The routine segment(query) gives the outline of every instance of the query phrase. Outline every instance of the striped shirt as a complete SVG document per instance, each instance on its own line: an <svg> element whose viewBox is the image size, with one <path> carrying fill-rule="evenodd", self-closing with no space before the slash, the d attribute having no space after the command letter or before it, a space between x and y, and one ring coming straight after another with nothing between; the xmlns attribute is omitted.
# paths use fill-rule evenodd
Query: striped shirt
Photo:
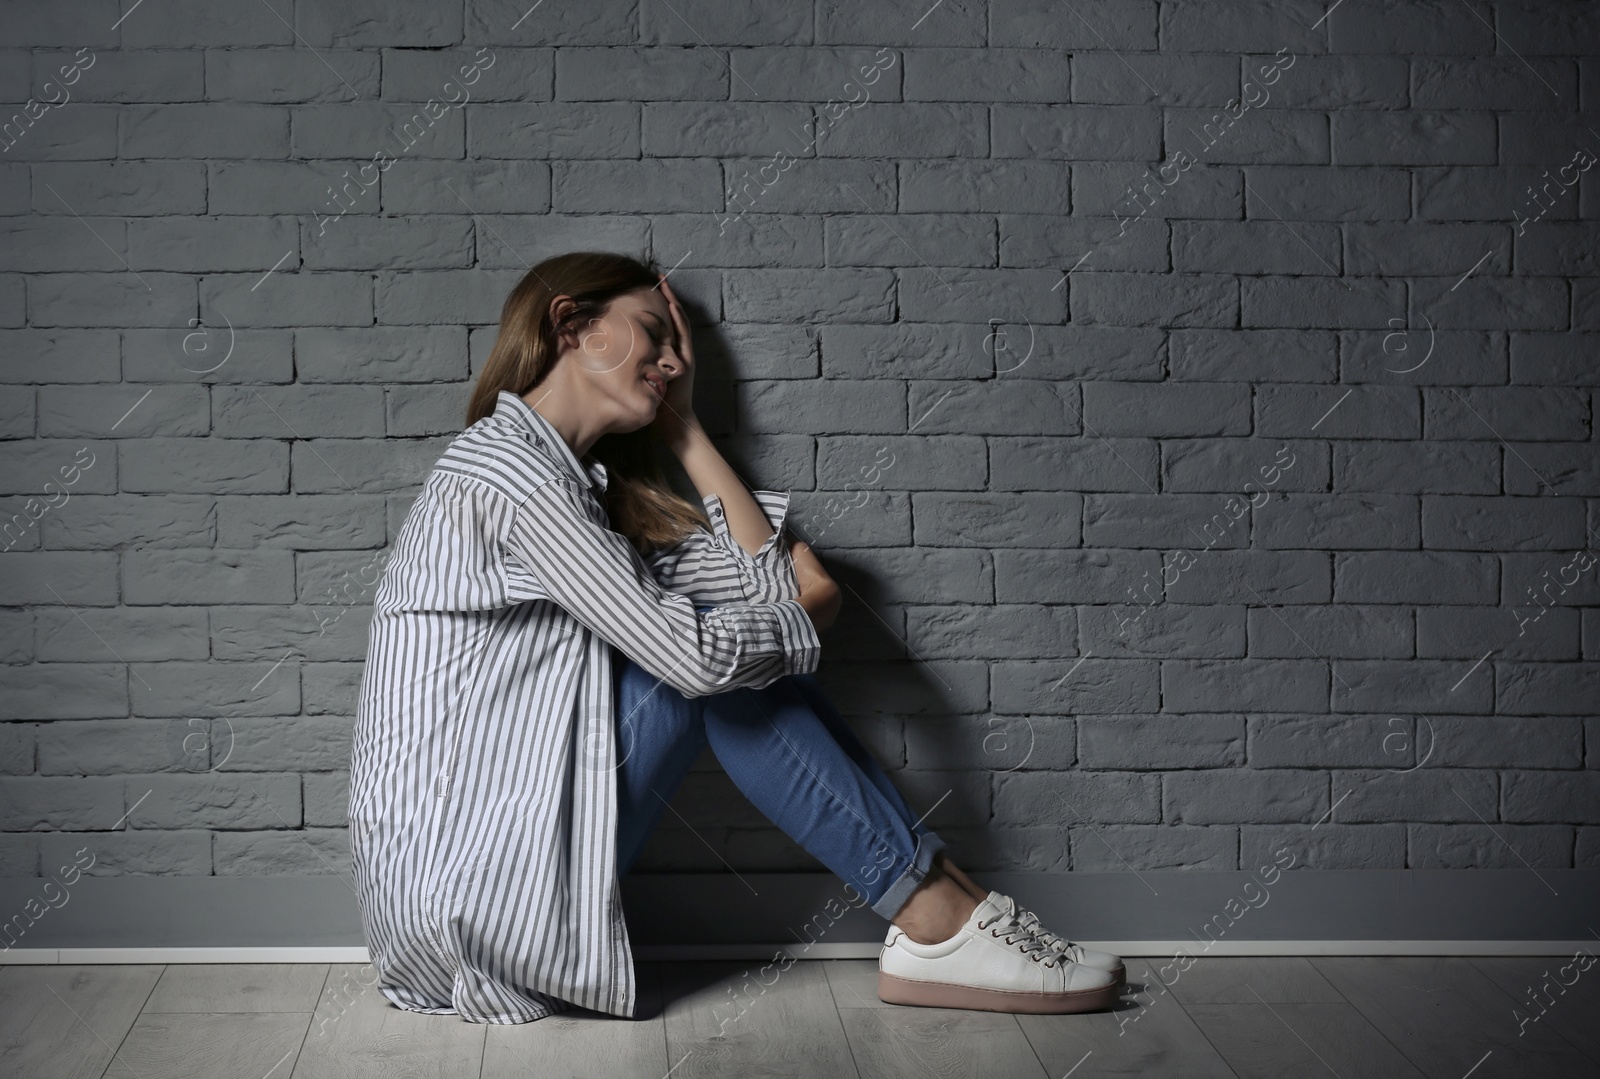
<svg viewBox="0 0 1600 1079"><path fill-rule="evenodd" d="M700 696L816 670L821 643L803 606L783 532L788 493L752 492L776 531L753 556L730 535L716 494L703 497L711 526L643 559L610 524L601 498L608 476L598 460L579 461L556 430L518 395L501 391L495 411L458 435L440 457L403 523L376 594L352 745L350 831L358 900L380 991L399 1007L493 1023L522 1023L563 1009L560 1000L614 1015L632 1016L636 988L615 863L617 740L612 667L615 649L686 696Z"/></svg>

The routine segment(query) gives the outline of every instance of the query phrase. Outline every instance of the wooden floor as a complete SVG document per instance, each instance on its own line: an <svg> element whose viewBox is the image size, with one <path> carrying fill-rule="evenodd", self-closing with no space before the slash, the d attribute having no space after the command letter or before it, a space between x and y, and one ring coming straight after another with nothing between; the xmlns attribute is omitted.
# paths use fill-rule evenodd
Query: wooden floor
<svg viewBox="0 0 1600 1079"><path fill-rule="evenodd" d="M1600 1076L1600 968L1585 972L1561 959L1318 958L1198 959L1184 971L1164 960L1132 960L1123 1001L1111 1012L1076 1016L1031 1016L895 1007L877 1000L875 960L802 961L785 970L729 963L640 964L641 1016L631 1021L577 1012L518 1026L474 1024L399 1011L363 982L371 968L339 965L0 966L0 1075L22 1079L110 1077L141 1079L361 1079L365 1077L584 1077L864 1077L1090 1078L1095 1076L1290 1077L1561 1077Z"/></svg>

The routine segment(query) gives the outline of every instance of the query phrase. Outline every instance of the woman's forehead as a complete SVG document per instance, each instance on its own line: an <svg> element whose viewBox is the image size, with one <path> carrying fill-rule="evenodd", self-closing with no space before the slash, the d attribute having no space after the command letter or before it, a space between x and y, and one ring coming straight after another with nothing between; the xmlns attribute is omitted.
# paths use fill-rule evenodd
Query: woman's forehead
<svg viewBox="0 0 1600 1079"><path fill-rule="evenodd" d="M659 290L642 290L624 294L617 299L617 305L633 311L654 313L666 321L668 315L668 305Z"/></svg>

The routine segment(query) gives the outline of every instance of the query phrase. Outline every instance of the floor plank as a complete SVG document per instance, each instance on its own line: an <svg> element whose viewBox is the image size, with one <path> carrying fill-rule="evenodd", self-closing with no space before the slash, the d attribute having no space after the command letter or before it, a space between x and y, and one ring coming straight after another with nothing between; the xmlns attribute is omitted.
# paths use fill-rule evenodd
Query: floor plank
<svg viewBox="0 0 1600 1079"><path fill-rule="evenodd" d="M1547 1025L1600 1066L1600 980L1600 966L1595 965L1593 958L1580 953L1577 957L1544 958L1476 958L1471 960L1474 966L1512 998L1513 1018L1519 1031L1537 1025ZM1589 963L1585 971L1580 963Z"/></svg>
<svg viewBox="0 0 1600 1079"><path fill-rule="evenodd" d="M1425 1074L1436 1079L1459 1079L1471 1069L1474 1078L1582 1075L1592 1067L1574 1047L1542 1024L1531 1024L1520 1038L1509 997L1467 959L1424 957L1319 957L1310 961L1393 1044Z"/></svg>
<svg viewBox="0 0 1600 1079"><path fill-rule="evenodd" d="M1345 999L1304 957L1201 957L1190 961L1168 957L1160 960L1149 960L1156 975L1166 982L1173 996L1183 1004L1342 1003Z"/></svg>
<svg viewBox="0 0 1600 1079"><path fill-rule="evenodd" d="M115 1062L115 1054L161 974L161 965L93 966L9 966L0 982L0 1074L35 1079L81 1079L85 1076L100 1076ZM128 1074L119 1063L113 1071Z"/></svg>
<svg viewBox="0 0 1600 1079"><path fill-rule="evenodd" d="M660 1079L670 1069L660 995L661 972L655 964L638 964L638 1018L630 1020L585 1011L556 1014L532 1023L510 1026L491 1026L487 1034L481 1079L587 1079L596 1075L624 1079Z"/></svg>
<svg viewBox="0 0 1600 1079"><path fill-rule="evenodd" d="M858 1071L874 1079L936 1077L983 1079L994 1077L1049 1079L1013 1015L1006 1014L892 1006L888 1009L861 1007L839 1010Z"/></svg>
<svg viewBox="0 0 1600 1079"><path fill-rule="evenodd" d="M333 964L293 1073L295 1079L388 1079L401 1075L414 1079L436 1076L443 1079L477 1076L481 1068L487 1024L468 1023L453 1015L433 1015L411 1012L395 1007L378 990L360 984L373 978L369 968L355 964ZM348 993L341 987L353 983L357 990Z"/></svg>
<svg viewBox="0 0 1600 1079"><path fill-rule="evenodd" d="M1079 1079L1113 1076L1182 1076L1186 1079L1232 1079L1234 1074L1177 1000L1156 980L1149 960L1127 958L1128 984L1113 1011L1072 1015L1046 1016L1018 1016L1019 1025L1050 1075L1059 1079L1074 1070Z"/></svg>
<svg viewBox="0 0 1600 1079"><path fill-rule="evenodd" d="M829 983L836 1005L842 1012L846 1009L859 1008L894 1009L900 1006L882 1001L877 995L879 964L877 959L855 959L851 960L830 960L818 961Z"/></svg>
<svg viewBox="0 0 1600 1079"><path fill-rule="evenodd" d="M1382 1076L1386 1079L1421 1079L1422 1074L1349 1003L1218 1004L1185 1004L1185 1010L1241 1079L1325 1079L1330 1072L1337 1076Z"/></svg>
<svg viewBox="0 0 1600 1079"><path fill-rule="evenodd" d="M238 1076L247 1079L271 1075L288 1079L311 1023L311 1011L302 1012L224 1013L149 1013L139 1016L119 1050L119 1058L126 1066L126 1070L114 1066L106 1071L108 1079L125 1079L130 1074L148 1079L212 1079L217 1076Z"/></svg>
<svg viewBox="0 0 1600 1079"><path fill-rule="evenodd" d="M173 964L166 968L144 1008L144 1013L311 1012L315 1010L327 979L328 964ZM364 978L369 981L374 977L369 971Z"/></svg>
<svg viewBox="0 0 1600 1079"><path fill-rule="evenodd" d="M901 1007L877 1000L875 960L801 962L786 968L756 963L640 964L640 1018L629 1020L574 1011L522 1026L494 1026L401 1011L376 992L365 965L11 966L0 969L0 1075L24 1079L90 1076L147 1078L221 1075L351 1079L434 1076L559 1079L600 1074L651 1079L735 1075L745 1077L1045 1076L1054 1079L1168 1074L1201 1077L1393 1076L1443 1079L1600 1074L1600 970L1580 972L1563 994L1555 984L1566 958L1545 959L1371 958L1200 958L1168 986L1155 977L1168 958L1129 960L1130 985L1115 1010L1084 1015L1030 1016ZM1537 1022L1518 1019L1536 1013L1527 990L1547 984L1558 994Z"/></svg>
<svg viewBox="0 0 1600 1079"><path fill-rule="evenodd" d="M746 1079L769 1076L842 1079L859 1075L824 973L816 963L795 962L786 968L764 964L692 963L676 964L663 985L668 1052L675 1079L736 1075Z"/></svg>

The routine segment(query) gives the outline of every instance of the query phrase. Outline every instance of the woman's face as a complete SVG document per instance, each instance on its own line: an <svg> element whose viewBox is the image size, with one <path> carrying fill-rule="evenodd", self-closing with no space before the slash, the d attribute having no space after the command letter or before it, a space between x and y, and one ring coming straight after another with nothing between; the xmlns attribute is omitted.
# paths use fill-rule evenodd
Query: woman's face
<svg viewBox="0 0 1600 1079"><path fill-rule="evenodd" d="M576 329L576 349L564 343L561 361L578 364L582 391L594 401L595 412L613 417L607 429L618 433L636 430L653 421L670 382L684 370L675 348L675 330L666 299L659 289L643 289L617 296L603 315Z"/></svg>

